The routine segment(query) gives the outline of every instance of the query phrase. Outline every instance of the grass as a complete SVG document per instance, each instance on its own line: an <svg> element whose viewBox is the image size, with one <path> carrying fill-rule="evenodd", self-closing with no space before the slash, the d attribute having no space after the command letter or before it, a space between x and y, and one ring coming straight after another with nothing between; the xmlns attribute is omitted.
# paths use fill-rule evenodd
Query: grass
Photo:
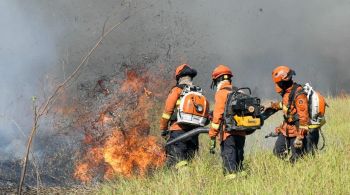
<svg viewBox="0 0 350 195"><path fill-rule="evenodd" d="M270 132L281 121L281 116L277 115L268 120L263 129L248 137L246 141L245 168L248 173L248 177L229 181L224 180L222 172L222 162L218 151L214 156L208 153L208 139L206 135L201 135L200 139L201 145L199 153L188 168L179 172L172 169L168 169L156 170L150 177L126 179L121 178L106 182L99 187L96 192L98 194L350 194L350 123L348 120L350 116L350 98L332 98L328 100L330 107L327 111L327 123L323 128L326 138L326 146L325 150L321 151L314 157L307 157L299 161L294 165L278 159L272 155L272 150L274 139L265 139L264 135Z"/></svg>

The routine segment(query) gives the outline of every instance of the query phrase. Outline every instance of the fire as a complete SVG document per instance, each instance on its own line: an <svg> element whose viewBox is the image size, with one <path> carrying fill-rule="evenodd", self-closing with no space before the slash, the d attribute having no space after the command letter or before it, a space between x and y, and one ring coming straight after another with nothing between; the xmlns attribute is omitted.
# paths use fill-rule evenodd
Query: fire
<svg viewBox="0 0 350 195"><path fill-rule="evenodd" d="M120 87L114 91L107 89L109 93L115 97L108 101L106 105L101 105L102 110L96 120L92 120L91 127L85 134L85 138L83 141L87 148L83 154L81 160L77 162L74 174L75 178L83 182L87 182L91 181L96 177L101 176L105 179L111 179L115 177L130 177L134 175L141 176L145 176L149 171L163 166L165 159L165 155L163 147L159 143L157 137L149 135L150 129L150 124L148 120L148 110L154 107L154 98L149 98L157 94L157 90L161 90L158 84L166 82L160 82L149 74L143 72L142 76L135 71L127 71L125 80L119 85ZM153 86L148 84L153 82ZM152 87L155 88L153 93Z"/></svg>
<svg viewBox="0 0 350 195"><path fill-rule="evenodd" d="M91 180L92 178L92 177L88 172L89 168L89 164L87 163L82 163L78 165L76 169L74 174L76 178L78 178L83 182L87 182Z"/></svg>
<svg viewBox="0 0 350 195"><path fill-rule="evenodd" d="M144 176L150 168L157 168L163 165L164 159L164 155L161 147L157 143L156 137L138 137L136 128L134 129L129 137L125 138L121 132L114 132L112 136L108 138L106 142L104 147L103 152L104 161L110 165L107 169L105 177L107 179L109 179L116 175L122 175L128 177L132 176L133 173L137 172L139 175Z"/></svg>

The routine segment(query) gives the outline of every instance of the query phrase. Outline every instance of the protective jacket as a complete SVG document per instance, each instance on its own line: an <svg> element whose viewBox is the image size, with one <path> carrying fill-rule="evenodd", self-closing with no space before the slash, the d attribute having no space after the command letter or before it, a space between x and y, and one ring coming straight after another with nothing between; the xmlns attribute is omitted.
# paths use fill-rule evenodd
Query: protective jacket
<svg viewBox="0 0 350 195"><path fill-rule="evenodd" d="M217 91L215 95L215 103L213 113L213 117L209 132L209 136L212 138L218 136L221 129L221 138L224 142L225 139L231 135L239 135L244 136L247 134L244 132L239 132L233 131L229 132L225 131L225 127L223 124L223 116L227 99L228 94L232 91L232 85L229 81L225 80L221 81L217 87Z"/></svg>
<svg viewBox="0 0 350 195"><path fill-rule="evenodd" d="M295 83L282 93L282 101L279 106L279 109L283 110L284 121L280 127L276 128L276 132L281 132L284 136L289 137L299 137L303 138L306 134L308 129L309 119L307 96L303 91L303 87Z"/></svg>

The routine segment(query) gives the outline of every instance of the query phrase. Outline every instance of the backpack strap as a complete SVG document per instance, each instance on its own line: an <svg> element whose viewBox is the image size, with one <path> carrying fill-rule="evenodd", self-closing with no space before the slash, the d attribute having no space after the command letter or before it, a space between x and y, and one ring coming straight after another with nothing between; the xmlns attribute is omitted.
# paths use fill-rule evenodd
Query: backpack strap
<svg viewBox="0 0 350 195"><path fill-rule="evenodd" d="M170 94L172 90L176 87L177 87L183 90L186 86L186 84L177 84L173 86L169 91Z"/></svg>
<svg viewBox="0 0 350 195"><path fill-rule="evenodd" d="M293 123L299 128L299 117L297 113L292 116L289 114L291 114L291 110L292 104L294 108L297 109L296 105L295 100L298 96L305 93L303 89L298 90L299 87L301 87L301 85L294 83L290 94L289 95L288 103L287 108L288 108L286 117L284 115L286 121L288 122L292 122L288 120L291 118Z"/></svg>
<svg viewBox="0 0 350 195"><path fill-rule="evenodd" d="M221 122L220 123L219 129L220 135L220 140L222 143L223 139L223 135L224 133L223 129L223 125L227 124L226 123L226 119L228 114L228 109L227 111L229 101L237 90L238 88L232 86L230 87L226 87L220 88L228 91L229 91L231 92L227 94L227 99L226 99L224 111Z"/></svg>
<svg viewBox="0 0 350 195"><path fill-rule="evenodd" d="M288 116L291 112L291 106L293 103L294 108L295 106L295 101L294 101L297 96L296 97L298 87L300 87L300 85L296 83L294 83L292 87L291 92L289 95L288 103L287 108L288 108L287 113Z"/></svg>
<svg viewBox="0 0 350 195"><path fill-rule="evenodd" d="M221 122L221 127L225 122L225 118L227 114L227 109L228 105L227 105L229 101L232 97L234 94L235 93L231 93L235 91L233 87L222 87L224 88L220 88L228 91L230 91L230 93L227 94L227 98L225 103L225 107L223 115L223 120Z"/></svg>
<svg viewBox="0 0 350 195"><path fill-rule="evenodd" d="M185 84L178 84L174 87L180 87L178 88L183 89L187 86L189 85Z"/></svg>
<svg viewBox="0 0 350 195"><path fill-rule="evenodd" d="M178 109L176 105L172 115L171 116L169 120L169 121L173 122L178 120L177 119ZM176 84L171 90L175 88L176 87L177 87L183 90L187 85L188 84ZM179 100L180 99L176 100L179 101Z"/></svg>

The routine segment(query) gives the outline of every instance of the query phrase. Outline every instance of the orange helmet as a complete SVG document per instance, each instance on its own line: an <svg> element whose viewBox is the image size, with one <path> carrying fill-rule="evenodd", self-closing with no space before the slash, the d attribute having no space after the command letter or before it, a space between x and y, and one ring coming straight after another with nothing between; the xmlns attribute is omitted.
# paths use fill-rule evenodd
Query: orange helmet
<svg viewBox="0 0 350 195"><path fill-rule="evenodd" d="M181 77L185 76L189 76L193 78L194 77L197 75L197 71L189 66L188 64L183 64L181 65L176 68L175 75L176 80L177 80Z"/></svg>
<svg viewBox="0 0 350 195"><path fill-rule="evenodd" d="M272 81L273 79L274 83L277 83L281 81L288 81L292 79L293 75L295 75L295 71L286 66L279 66L273 70L272 73Z"/></svg>
<svg viewBox="0 0 350 195"><path fill-rule="evenodd" d="M228 67L224 65L219 65L213 70L212 75L212 79L215 80L221 76L225 75L229 75L231 78L233 75L233 74L229 67Z"/></svg>

